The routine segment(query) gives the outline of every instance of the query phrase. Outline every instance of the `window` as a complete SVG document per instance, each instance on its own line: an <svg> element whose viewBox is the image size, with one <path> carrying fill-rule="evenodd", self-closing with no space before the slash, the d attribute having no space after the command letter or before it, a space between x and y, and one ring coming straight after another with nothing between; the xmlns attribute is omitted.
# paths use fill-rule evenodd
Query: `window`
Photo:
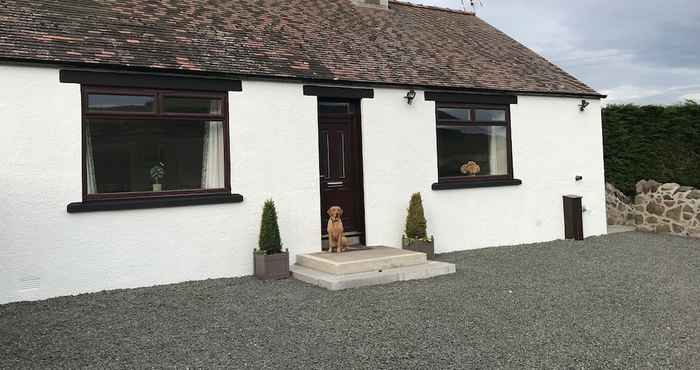
<svg viewBox="0 0 700 370"><path fill-rule="evenodd" d="M84 200L160 197L206 193L230 192L227 105L226 93L217 92L211 93L158 90L132 90L83 87L83 148Z"/></svg>
<svg viewBox="0 0 700 370"><path fill-rule="evenodd" d="M325 101L318 101L318 110L320 114L348 114L353 113L353 105L347 102Z"/></svg>
<svg viewBox="0 0 700 370"><path fill-rule="evenodd" d="M488 106L470 105L458 103L438 103L436 107L437 127L438 173L440 182L508 179L512 179L512 166L511 159L509 109L508 105L502 106Z"/></svg>

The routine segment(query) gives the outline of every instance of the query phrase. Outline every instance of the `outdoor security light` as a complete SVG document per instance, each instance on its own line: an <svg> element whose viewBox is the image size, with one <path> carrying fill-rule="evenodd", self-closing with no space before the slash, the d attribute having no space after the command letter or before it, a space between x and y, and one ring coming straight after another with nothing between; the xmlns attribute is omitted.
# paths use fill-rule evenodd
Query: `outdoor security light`
<svg viewBox="0 0 700 370"><path fill-rule="evenodd" d="M586 110L584 109L590 105L590 104L591 103L586 100L584 100L586 99L582 100L580 105L579 105L581 113L582 112Z"/></svg>
<svg viewBox="0 0 700 370"><path fill-rule="evenodd" d="M411 89L404 98L406 99L408 104L411 105L414 98L415 98L416 94L415 90Z"/></svg>

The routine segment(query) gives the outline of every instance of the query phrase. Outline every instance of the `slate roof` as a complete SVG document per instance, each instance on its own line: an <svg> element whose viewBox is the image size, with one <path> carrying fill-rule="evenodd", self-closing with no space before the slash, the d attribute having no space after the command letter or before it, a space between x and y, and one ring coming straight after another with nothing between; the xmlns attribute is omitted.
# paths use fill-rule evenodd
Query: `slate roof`
<svg viewBox="0 0 700 370"><path fill-rule="evenodd" d="M246 76L297 78L325 81L347 81L445 88L596 95L594 90L472 14L391 1L389 11L353 6L349 0L51 0L0 0L0 60L97 64L167 70L201 71Z"/></svg>

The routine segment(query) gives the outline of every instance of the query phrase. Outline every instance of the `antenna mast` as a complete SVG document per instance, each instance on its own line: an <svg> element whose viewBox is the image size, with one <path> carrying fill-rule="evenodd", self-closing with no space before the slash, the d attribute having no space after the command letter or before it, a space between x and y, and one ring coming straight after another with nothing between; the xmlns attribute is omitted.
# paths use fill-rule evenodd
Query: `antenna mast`
<svg viewBox="0 0 700 370"><path fill-rule="evenodd" d="M482 6L483 8L483 4L481 0L461 0L461 2L464 12L469 11L469 7L475 14L476 12L476 7L478 6Z"/></svg>

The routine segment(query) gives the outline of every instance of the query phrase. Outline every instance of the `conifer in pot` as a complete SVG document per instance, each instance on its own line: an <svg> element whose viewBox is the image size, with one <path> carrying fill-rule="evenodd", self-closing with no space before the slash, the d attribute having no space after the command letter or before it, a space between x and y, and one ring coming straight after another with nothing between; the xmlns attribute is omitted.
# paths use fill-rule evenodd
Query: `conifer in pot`
<svg viewBox="0 0 700 370"><path fill-rule="evenodd" d="M402 238L402 245L403 249L411 250L424 253L431 259L434 257L434 237L427 237L427 222L425 218L422 200L420 193L414 193L411 198L407 214L404 234Z"/></svg>
<svg viewBox="0 0 700 370"><path fill-rule="evenodd" d="M282 250L282 243L279 230L277 213L274 201L270 199L265 202L263 208L258 244L258 248L254 252L254 264L255 276L262 280L281 279L289 278L289 257L288 252Z"/></svg>

